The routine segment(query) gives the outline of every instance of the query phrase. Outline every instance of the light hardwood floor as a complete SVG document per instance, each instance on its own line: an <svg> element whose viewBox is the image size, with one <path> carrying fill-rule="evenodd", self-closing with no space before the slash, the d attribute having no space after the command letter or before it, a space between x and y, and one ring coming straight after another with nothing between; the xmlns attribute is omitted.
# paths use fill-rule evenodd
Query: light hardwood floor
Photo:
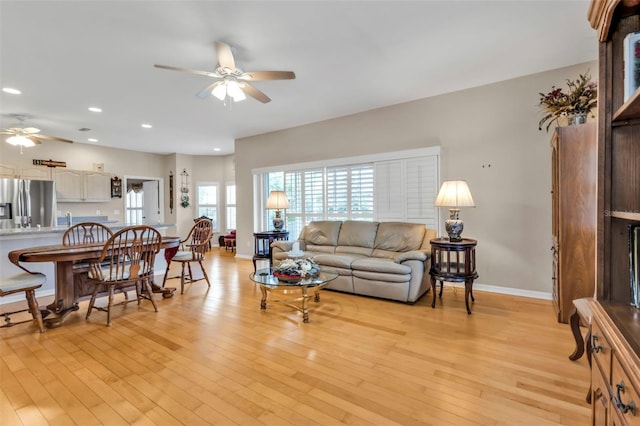
<svg viewBox="0 0 640 426"><path fill-rule="evenodd" d="M569 325L556 323L552 302L477 291L471 317L464 310L464 291L446 287L442 301L432 310L430 293L411 305L322 290L320 304L311 303L310 323L303 324L301 314L283 305L270 305L265 312L259 309L260 291L248 277L253 264L214 247L206 262L212 286L208 291L204 280L187 286L185 294L158 300L159 313L154 313L149 303L116 308L111 329L105 326L105 313L97 312L85 322L86 302L59 328L40 334L32 323L0 330L0 425L182 424L259 425L418 425L588 425L591 410L584 400L589 384L589 371L585 357L574 363L567 358L574 348ZM170 280L167 285L179 287L179 280Z"/></svg>

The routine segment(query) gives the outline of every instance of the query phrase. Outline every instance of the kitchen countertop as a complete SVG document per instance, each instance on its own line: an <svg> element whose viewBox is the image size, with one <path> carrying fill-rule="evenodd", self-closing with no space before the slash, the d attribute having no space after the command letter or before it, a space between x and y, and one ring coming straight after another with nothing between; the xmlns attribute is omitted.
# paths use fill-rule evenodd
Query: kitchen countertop
<svg viewBox="0 0 640 426"><path fill-rule="evenodd" d="M16 237L21 238L30 238L39 237L45 234L62 234L69 228L66 226L57 226L55 227L44 227L16 228L0 229L0 239ZM113 221L115 222L107 222L104 224L111 229L117 231L127 226L132 226L129 224L125 224ZM175 224L155 223L157 224L149 224L150 226L161 229L175 226Z"/></svg>

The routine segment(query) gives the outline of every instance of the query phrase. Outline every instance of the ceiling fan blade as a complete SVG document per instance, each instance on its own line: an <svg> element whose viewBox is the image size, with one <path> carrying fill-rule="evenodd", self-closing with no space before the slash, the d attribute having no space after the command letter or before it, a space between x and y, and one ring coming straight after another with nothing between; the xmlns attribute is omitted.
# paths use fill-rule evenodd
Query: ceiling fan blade
<svg viewBox="0 0 640 426"><path fill-rule="evenodd" d="M55 141L69 143L73 143L73 141L67 139L50 136L44 135L35 135L33 136L25 136L28 138L32 140L37 139L41 139ZM41 142L36 142L39 143Z"/></svg>
<svg viewBox="0 0 640 426"><path fill-rule="evenodd" d="M217 41L215 42L216 50L220 67L227 68L232 72L236 69L236 67L233 55L231 48L228 44L221 42Z"/></svg>
<svg viewBox="0 0 640 426"><path fill-rule="evenodd" d="M295 73L291 71L247 71L237 78L239 79L252 81L269 80L280 80L295 79Z"/></svg>
<svg viewBox="0 0 640 426"><path fill-rule="evenodd" d="M0 132L0 134L7 135L13 135L16 133L8 129L2 129Z"/></svg>
<svg viewBox="0 0 640 426"><path fill-rule="evenodd" d="M197 94L196 96L202 99L205 99L209 97L213 93L211 93L214 88L219 85L225 83L222 81L216 81L208 86Z"/></svg>
<svg viewBox="0 0 640 426"><path fill-rule="evenodd" d="M41 134L40 136L37 137L33 136L25 136L26 138L30 140L35 144L41 144L41 141L37 138L42 138Z"/></svg>
<svg viewBox="0 0 640 426"><path fill-rule="evenodd" d="M40 129L32 127L27 127L29 128L23 128L22 131L23 133L34 134L39 133L40 131Z"/></svg>
<svg viewBox="0 0 640 426"><path fill-rule="evenodd" d="M163 69L172 70L176 71L189 73L198 75L202 75L215 78L219 78L223 77L214 72L195 70L189 69L170 66L162 65L155 64L154 67Z"/></svg>
<svg viewBox="0 0 640 426"><path fill-rule="evenodd" d="M248 95L263 103L267 103L272 100L265 94L250 84L244 81L237 82L244 93Z"/></svg>

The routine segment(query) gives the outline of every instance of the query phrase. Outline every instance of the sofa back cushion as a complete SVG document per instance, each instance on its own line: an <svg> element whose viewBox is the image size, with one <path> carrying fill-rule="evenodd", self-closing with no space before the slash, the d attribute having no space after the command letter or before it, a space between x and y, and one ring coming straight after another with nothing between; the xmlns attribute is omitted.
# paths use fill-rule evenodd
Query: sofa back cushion
<svg viewBox="0 0 640 426"><path fill-rule="evenodd" d="M342 221L313 221L306 225L300 239L304 240L308 250L310 246L336 246L338 243L338 237L342 223Z"/></svg>
<svg viewBox="0 0 640 426"><path fill-rule="evenodd" d="M404 252L414 250L418 250L421 248L426 230L425 224L418 224L402 222L381 222L378 227L378 230L375 241L374 246L375 251ZM374 251L374 256L378 255Z"/></svg>
<svg viewBox="0 0 640 426"><path fill-rule="evenodd" d="M343 222L338 239L338 250L341 252L345 252L363 254L369 255L373 249L379 222L372 222L347 220Z"/></svg>

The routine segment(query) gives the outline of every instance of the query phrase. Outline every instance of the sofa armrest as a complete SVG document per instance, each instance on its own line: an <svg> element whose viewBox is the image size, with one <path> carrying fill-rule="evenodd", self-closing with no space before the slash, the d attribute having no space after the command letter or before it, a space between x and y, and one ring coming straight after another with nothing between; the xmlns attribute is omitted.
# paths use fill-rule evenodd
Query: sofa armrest
<svg viewBox="0 0 640 426"><path fill-rule="evenodd" d="M430 252L425 250L414 250L412 251L404 252L400 253L394 258L394 262L399 263L399 264L404 262L410 260L426 261L430 256Z"/></svg>
<svg viewBox="0 0 640 426"><path fill-rule="evenodd" d="M292 247L293 241L284 241L281 240L277 241L273 241L271 244L271 249L272 253L286 252L291 251Z"/></svg>

